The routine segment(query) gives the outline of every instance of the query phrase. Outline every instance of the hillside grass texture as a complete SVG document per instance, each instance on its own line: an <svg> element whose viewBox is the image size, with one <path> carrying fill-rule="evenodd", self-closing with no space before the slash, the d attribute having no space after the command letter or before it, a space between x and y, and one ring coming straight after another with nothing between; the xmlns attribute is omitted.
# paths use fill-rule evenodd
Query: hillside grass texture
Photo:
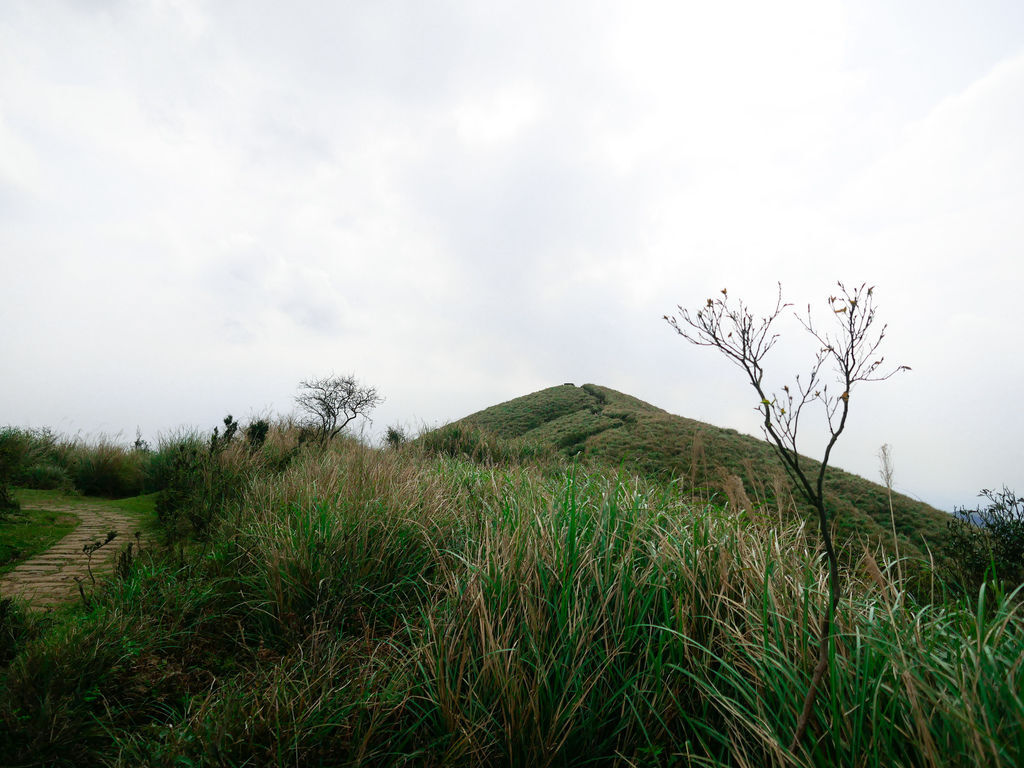
<svg viewBox="0 0 1024 768"><path fill-rule="evenodd" d="M895 560L866 540L848 543L835 644L807 736L792 754L788 749L816 659L819 621L829 599L815 532L782 493L746 506L692 485L687 478L566 457L579 435L612 419L650 436L681 429L673 417L611 390L567 388L549 397L540 417L520 400L482 417L507 436L454 424L385 451L342 438L324 446L301 442L298 430L279 424L261 445L181 435L126 458L163 484L154 499L124 499L123 504L154 507L163 547L152 547L79 601L45 614L0 597L0 753L10 765L209 766L273 765L562 766L1016 766L1024 763L1024 622L1019 594L985 588L972 595L948 589L930 561ZM583 444L603 437L611 447L630 433L618 425L588 433ZM544 429L566 444L553 449Z"/></svg>
<svg viewBox="0 0 1024 768"><path fill-rule="evenodd" d="M585 383L581 388L569 385L556 386L494 406L464 418L461 422L509 439L553 448L566 457L574 456L591 466L626 467L631 471L660 481L682 480L692 489L703 489L726 497L732 491L734 506L739 485L729 480L730 475L737 478L752 504L794 506L811 520L815 513L795 489L770 445L764 440L672 414L633 397L605 387ZM875 545L889 547L895 553L892 531L894 521L900 551L925 560L930 552L941 556L946 540L947 514L902 494L892 493L892 511L887 488L831 466L826 473L826 502L835 523L837 538L842 541L868 539ZM802 461L809 475L816 474L820 462L805 456Z"/></svg>

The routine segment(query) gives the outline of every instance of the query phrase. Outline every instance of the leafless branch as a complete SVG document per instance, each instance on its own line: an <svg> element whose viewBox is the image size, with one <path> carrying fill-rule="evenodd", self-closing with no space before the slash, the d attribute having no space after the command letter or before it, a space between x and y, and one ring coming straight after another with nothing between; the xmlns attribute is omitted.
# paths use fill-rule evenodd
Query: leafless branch
<svg viewBox="0 0 1024 768"><path fill-rule="evenodd" d="M353 420L360 416L369 419L369 413L384 400L374 387L363 386L351 375L341 377L333 376L309 379L299 382L300 392L294 399L300 410L306 413L320 441L326 441L335 437Z"/></svg>
<svg viewBox="0 0 1024 768"><path fill-rule="evenodd" d="M793 386L785 385L777 392L767 393L764 383L764 359L780 337L771 327L789 305L783 302L781 283L774 311L758 319L741 300L734 309L729 303L728 290L722 289L720 297L710 298L695 314L680 306L678 316L664 318L677 333L695 345L716 348L744 371L759 400L757 409L763 417L762 430L794 483L818 513L820 533L829 567L830 600L828 613L823 619L819 656L791 748L794 752L803 736L812 710L817 689L827 667L827 654L839 593L839 572L824 495L824 480L831 453L847 423L851 393L857 383L885 380L910 367L885 368L885 358L877 354L887 331L885 325L875 334L874 288L863 283L851 292L840 282L838 295L828 297L829 315L836 319L836 328L824 332L815 325L809 304L805 316L796 318L820 346L805 376L795 375ZM798 436L805 407L816 402L822 404L829 435L816 476L806 473L798 448ZM828 363L834 375L832 391L821 373Z"/></svg>

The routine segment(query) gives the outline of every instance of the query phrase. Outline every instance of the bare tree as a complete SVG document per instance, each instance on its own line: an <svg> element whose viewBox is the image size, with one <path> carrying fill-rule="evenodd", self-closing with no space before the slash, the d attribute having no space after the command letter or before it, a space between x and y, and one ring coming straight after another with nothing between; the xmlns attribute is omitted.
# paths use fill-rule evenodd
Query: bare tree
<svg viewBox="0 0 1024 768"><path fill-rule="evenodd" d="M790 305L783 302L781 283L774 311L757 319L741 300L733 307L724 288L719 298L711 298L694 314L680 306L678 317L663 317L683 337L695 345L716 348L745 373L758 398L763 431L799 491L817 511L822 545L829 565L829 607L821 623L818 659L789 751L795 751L807 728L817 691L827 667L829 647L840 590L838 562L830 530L830 517L825 503L824 481L831 452L846 426L852 389L861 382L886 380L909 366L886 368L878 351L886 333L886 326L875 332L874 288L863 284L851 291L838 282L839 294L828 298L829 315L838 323L832 332L820 330L812 320L810 304L805 316L796 315L801 324L820 346L805 378L797 375L792 386L784 385L779 392L769 393L764 382L764 359L780 337L771 326ZM810 403L818 403L823 407L829 438L816 472L798 452L799 421ZM825 369L831 362L833 390L824 379Z"/></svg>
<svg viewBox="0 0 1024 768"><path fill-rule="evenodd" d="M368 418L371 411L385 399L378 394L374 387L361 386L353 375L343 376L333 376L309 379L299 382L300 391L295 400L299 409L307 414L319 440L326 441L335 437L352 421L360 416Z"/></svg>

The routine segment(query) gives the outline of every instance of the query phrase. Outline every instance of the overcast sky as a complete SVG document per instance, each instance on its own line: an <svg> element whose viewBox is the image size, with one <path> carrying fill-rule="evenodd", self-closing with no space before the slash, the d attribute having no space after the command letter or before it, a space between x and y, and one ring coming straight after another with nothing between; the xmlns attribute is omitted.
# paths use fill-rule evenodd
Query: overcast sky
<svg viewBox="0 0 1024 768"><path fill-rule="evenodd" d="M914 371L857 390L834 463L876 481L879 445L892 444L898 489L943 508L974 503L979 489L1006 484L1024 494L1024 349L1020 310L1024 275L1024 2L1002 2L530 2L200 2L196 0L5 0L0 7L0 424L47 426L72 434L155 435L185 424L210 429L224 416L288 412L300 378L351 372L386 395L373 426L437 424L562 381L603 383L681 415L759 435L755 400L741 373L712 351L687 345L661 318L679 305L696 307L723 288L760 310L772 309L777 280L795 305L813 304L823 320L835 281L875 284L879 322L887 322L886 358ZM809 347L788 317L781 342L765 367L779 387L805 366ZM807 422L808 451L822 426Z"/></svg>

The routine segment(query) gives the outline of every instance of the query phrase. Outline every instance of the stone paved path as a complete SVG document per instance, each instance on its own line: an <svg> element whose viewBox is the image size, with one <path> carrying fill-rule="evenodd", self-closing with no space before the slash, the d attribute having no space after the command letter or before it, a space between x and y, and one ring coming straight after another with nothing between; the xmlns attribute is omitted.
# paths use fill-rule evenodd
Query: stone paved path
<svg viewBox="0 0 1024 768"><path fill-rule="evenodd" d="M117 531L117 537L92 555L92 571L96 578L111 571L116 553L130 541L135 542L135 533L140 527L137 519L131 515L115 508L90 502L79 504L44 503L32 505L36 508L70 513L80 518L81 522L73 531L48 550L26 561L0 577L0 596L22 596L29 600L34 608L43 608L78 597L78 590L75 577L84 578L87 592L91 586L88 573L88 558L82 547L97 540L103 541L111 530Z"/></svg>

